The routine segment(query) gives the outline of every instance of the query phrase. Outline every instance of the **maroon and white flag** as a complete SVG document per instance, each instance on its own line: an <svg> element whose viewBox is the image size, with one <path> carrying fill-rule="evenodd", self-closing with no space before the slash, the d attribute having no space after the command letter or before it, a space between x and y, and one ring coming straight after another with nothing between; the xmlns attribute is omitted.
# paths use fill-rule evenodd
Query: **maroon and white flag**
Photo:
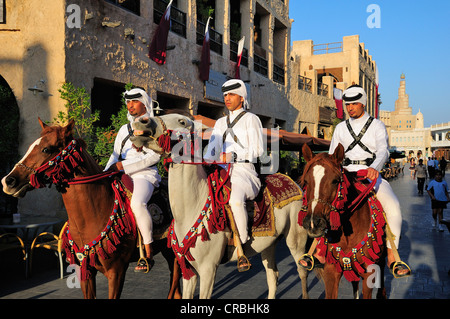
<svg viewBox="0 0 450 319"><path fill-rule="evenodd" d="M336 111L336 116L340 119L342 120L344 115L343 106L343 93L341 89L334 88L333 91L334 98L337 110Z"/></svg>
<svg viewBox="0 0 450 319"><path fill-rule="evenodd" d="M165 64L166 60L166 50L168 34L170 29L170 17L171 5L174 0L171 0L168 5L162 17L151 42L149 50L149 57L153 60L159 64Z"/></svg>
<svg viewBox="0 0 450 319"><path fill-rule="evenodd" d="M240 67L243 51L245 39L245 36L243 36L241 40L238 43L237 60L235 73L235 77L236 79L240 79Z"/></svg>
<svg viewBox="0 0 450 319"><path fill-rule="evenodd" d="M208 81L209 79L210 63L210 44L209 29L209 25L211 17L209 17L207 21L206 27L205 30L205 36L203 42L201 57L199 68L200 74L200 80L204 81Z"/></svg>

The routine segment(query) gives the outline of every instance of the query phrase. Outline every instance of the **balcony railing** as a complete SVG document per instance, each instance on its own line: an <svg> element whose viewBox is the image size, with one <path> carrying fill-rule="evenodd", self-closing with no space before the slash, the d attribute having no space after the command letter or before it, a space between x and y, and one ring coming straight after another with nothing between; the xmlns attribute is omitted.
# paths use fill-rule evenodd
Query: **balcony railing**
<svg viewBox="0 0 450 319"><path fill-rule="evenodd" d="M333 53L342 52L343 46L342 47L342 42L333 42L335 43L330 43L313 45L313 54L324 54Z"/></svg>
<svg viewBox="0 0 450 319"><path fill-rule="evenodd" d="M209 29L210 43L210 50L222 55L222 51L223 47L222 42L223 36L212 28ZM202 22L197 20L197 22L196 43L201 46L203 43L204 36L205 34L206 24Z"/></svg>
<svg viewBox="0 0 450 319"><path fill-rule="evenodd" d="M283 85L285 85L285 75L284 68L275 64L273 66L273 81L279 83Z"/></svg>
<svg viewBox="0 0 450 319"><path fill-rule="evenodd" d="M319 95L326 96L328 95L328 86L327 84L321 83L319 81L318 86L318 90L317 94Z"/></svg>
<svg viewBox="0 0 450 319"><path fill-rule="evenodd" d="M170 30L175 33L185 38L186 38L186 14L177 8L172 5L170 14L171 26ZM154 22L158 24L166 9L168 4L168 2L164 0L156 0L154 3Z"/></svg>
<svg viewBox="0 0 450 319"><path fill-rule="evenodd" d="M300 76L298 76L298 89L306 91L312 93L312 79L306 77Z"/></svg>
<svg viewBox="0 0 450 319"><path fill-rule="evenodd" d="M254 55L254 71L259 73L267 77L268 75L268 64L267 60L262 57L255 54Z"/></svg>

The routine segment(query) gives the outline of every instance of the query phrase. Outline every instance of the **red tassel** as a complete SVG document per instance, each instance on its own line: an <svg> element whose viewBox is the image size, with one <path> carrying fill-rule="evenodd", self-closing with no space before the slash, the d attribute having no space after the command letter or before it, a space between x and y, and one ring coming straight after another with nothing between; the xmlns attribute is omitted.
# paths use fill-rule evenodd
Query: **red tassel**
<svg viewBox="0 0 450 319"><path fill-rule="evenodd" d="M380 250L378 243L375 241L372 242L373 251L377 254L381 251Z"/></svg>
<svg viewBox="0 0 450 319"><path fill-rule="evenodd" d="M100 257L101 258L105 260L109 258L109 257L106 253L102 246L99 246L97 250L98 257L99 255Z"/></svg>
<svg viewBox="0 0 450 319"><path fill-rule="evenodd" d="M331 252L327 254L326 259L326 263L331 263L329 264L337 263L337 261L334 257L332 253Z"/></svg>
<svg viewBox="0 0 450 319"><path fill-rule="evenodd" d="M115 232L111 229L112 230L111 233L111 237L115 245L119 245L120 243L120 241L116 233L117 232Z"/></svg>
<svg viewBox="0 0 450 319"><path fill-rule="evenodd" d="M349 281L351 282L354 281L360 281L360 279L355 273L353 270L345 270L343 273L345 278Z"/></svg>
<svg viewBox="0 0 450 319"><path fill-rule="evenodd" d="M341 226L340 217L340 213L334 210L330 212L330 222L331 228L332 230L336 230Z"/></svg>
<svg viewBox="0 0 450 319"><path fill-rule="evenodd" d="M365 256L363 254L362 258L363 262L368 266L374 264L374 262Z"/></svg>
<svg viewBox="0 0 450 319"><path fill-rule="evenodd" d="M307 215L308 214L306 210L303 210L303 208L299 211L298 216L298 222L299 226L303 227L303 221Z"/></svg>
<svg viewBox="0 0 450 319"><path fill-rule="evenodd" d="M202 227L201 236L201 240L204 241L208 241L209 239L208 232L207 232L205 227Z"/></svg>
<svg viewBox="0 0 450 319"><path fill-rule="evenodd" d="M111 240L108 239L107 242L107 250L108 254L112 254L115 250L116 252L116 248L111 241Z"/></svg>
<svg viewBox="0 0 450 319"><path fill-rule="evenodd" d="M88 269L87 264L87 260L83 260L82 265L81 263L80 274L81 272L80 277L81 281L85 281L89 279L91 275L91 273Z"/></svg>
<svg viewBox="0 0 450 319"><path fill-rule="evenodd" d="M358 272L360 274L366 273L365 272L365 271L362 267L360 263L358 261L354 261L353 264Z"/></svg>
<svg viewBox="0 0 450 319"><path fill-rule="evenodd" d="M165 152L170 153L171 151L171 138L169 134L162 134L158 139L158 144Z"/></svg>
<svg viewBox="0 0 450 319"><path fill-rule="evenodd" d="M379 256L378 258L378 254L377 256L372 249L373 248L369 248L368 251L369 254L372 259L372 260L376 261L374 260L378 260Z"/></svg>

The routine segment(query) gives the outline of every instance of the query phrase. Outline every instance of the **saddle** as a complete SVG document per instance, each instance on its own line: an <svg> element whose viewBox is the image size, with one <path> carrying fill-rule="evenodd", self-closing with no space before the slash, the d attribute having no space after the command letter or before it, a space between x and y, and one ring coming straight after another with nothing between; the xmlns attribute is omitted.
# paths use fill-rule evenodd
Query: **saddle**
<svg viewBox="0 0 450 319"><path fill-rule="evenodd" d="M173 218L170 208L168 197L168 184L166 179L164 179L160 182L160 186L154 190L151 198L147 204L147 208L151 215L153 223L153 236L154 240L157 240L167 238L168 232L171 222ZM133 182L130 176L126 174L121 174L120 180L122 184L126 190L128 199L129 198L130 200L133 192Z"/></svg>
<svg viewBox="0 0 450 319"><path fill-rule="evenodd" d="M271 175L261 176L261 188L256 198L246 202L246 206L249 217L249 233L252 237L275 236L275 221L274 208L282 208L293 201L298 200L302 200L303 195L299 186L288 176L278 173L276 173ZM225 185L230 191L230 181ZM230 206L226 204L226 209L231 212Z"/></svg>

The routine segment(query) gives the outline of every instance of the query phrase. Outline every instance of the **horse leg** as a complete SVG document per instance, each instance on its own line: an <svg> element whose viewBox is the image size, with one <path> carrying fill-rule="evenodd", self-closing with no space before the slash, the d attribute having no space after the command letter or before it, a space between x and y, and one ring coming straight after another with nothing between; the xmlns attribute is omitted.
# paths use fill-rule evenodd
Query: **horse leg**
<svg viewBox="0 0 450 319"><path fill-rule="evenodd" d="M384 274L386 263L386 259L384 255L382 255L378 264L380 268L380 287L378 287L377 292L376 298L379 299L387 299L387 297L385 285Z"/></svg>
<svg viewBox="0 0 450 319"><path fill-rule="evenodd" d="M183 289L182 298L185 299L193 299L195 290L197 283L198 277L197 275L193 275L190 279L184 279L183 277Z"/></svg>
<svg viewBox="0 0 450 319"><path fill-rule="evenodd" d="M352 282L351 282L353 290L353 295L354 299L359 299L359 281L354 281Z"/></svg>
<svg viewBox="0 0 450 319"><path fill-rule="evenodd" d="M169 267L171 272L170 276L170 280L171 284L169 293L167 298L170 299L181 299L182 297L180 289L181 269L176 259L173 255L172 265L171 266L169 260L167 260L169 264Z"/></svg>
<svg viewBox="0 0 450 319"><path fill-rule="evenodd" d="M199 299L210 299L212 294L217 269L217 265L212 264L208 264L199 269L200 283Z"/></svg>
<svg viewBox="0 0 450 319"><path fill-rule="evenodd" d="M362 288L363 299L372 299L373 285L371 284L369 284L369 280L366 279L368 279L366 275L363 280L363 290Z"/></svg>
<svg viewBox="0 0 450 319"><path fill-rule="evenodd" d="M298 218L296 213L292 219L291 217L291 225L296 228L290 231L286 235L286 243L294 259L295 263L297 267L297 271L301 280L302 290L302 299L309 299L308 286L307 279L308 271L299 266L298 266L297 262L305 252L305 247L307 240L307 233L304 229L299 227L295 218Z"/></svg>
<svg viewBox="0 0 450 319"><path fill-rule="evenodd" d="M278 281L279 272L278 271L275 258L275 252L276 242L261 252L261 258L266 271L266 275L268 287L268 299L275 299Z"/></svg>
<svg viewBox="0 0 450 319"><path fill-rule="evenodd" d="M80 287L82 291L83 295L85 299L96 299L96 272L92 271L91 277L87 280L83 281L80 281Z"/></svg>
<svg viewBox="0 0 450 319"><path fill-rule="evenodd" d="M326 264L323 271L323 277L325 285L325 298L328 299L336 299L338 298L338 294L339 284L342 274L336 271L335 266L331 264Z"/></svg>
<svg viewBox="0 0 450 319"><path fill-rule="evenodd" d="M116 269L111 269L104 275L107 277L108 281L109 294L108 298L111 299L119 299L122 291L125 279L126 269L128 268L128 264L124 265L122 265Z"/></svg>

